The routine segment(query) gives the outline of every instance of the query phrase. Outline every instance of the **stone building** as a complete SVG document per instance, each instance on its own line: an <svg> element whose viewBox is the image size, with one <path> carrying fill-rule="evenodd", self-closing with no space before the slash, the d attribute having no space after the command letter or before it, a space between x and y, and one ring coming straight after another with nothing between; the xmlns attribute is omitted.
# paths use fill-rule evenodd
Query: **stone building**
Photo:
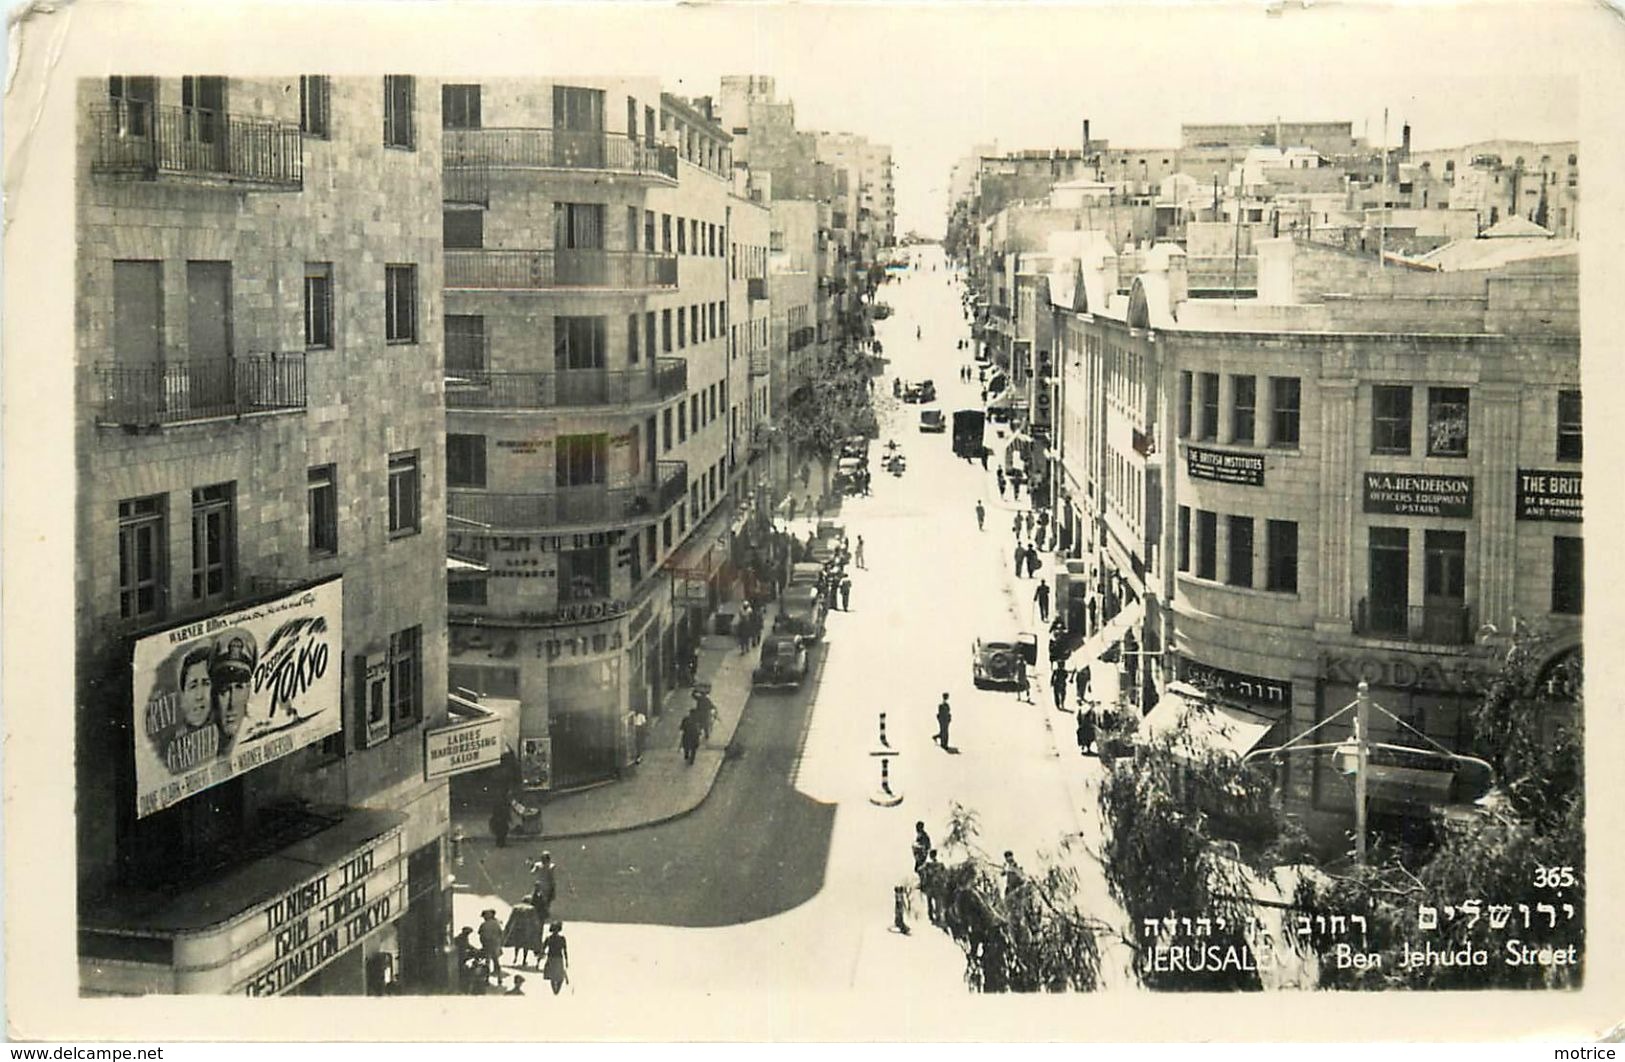
<svg viewBox="0 0 1625 1062"><path fill-rule="evenodd" d="M425 737L445 720L444 484L438 83L416 77L247 79L113 77L78 85L75 407L77 720L75 758L81 992L92 995L157 993L350 994L432 990L443 984L450 909L446 784L425 770Z"/></svg>

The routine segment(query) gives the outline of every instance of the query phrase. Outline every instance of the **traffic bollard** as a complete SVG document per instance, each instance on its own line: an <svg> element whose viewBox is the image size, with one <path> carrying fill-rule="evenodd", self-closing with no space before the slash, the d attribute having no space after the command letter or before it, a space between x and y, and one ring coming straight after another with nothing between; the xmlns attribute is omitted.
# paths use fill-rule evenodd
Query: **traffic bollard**
<svg viewBox="0 0 1625 1062"><path fill-rule="evenodd" d="M886 716L884 711L879 714L879 743L882 748L890 748L889 742L887 737Z"/></svg>
<svg viewBox="0 0 1625 1062"><path fill-rule="evenodd" d="M903 799L901 792L893 789L889 776L889 757L881 757L880 762L880 777L878 790L870 796L871 802L879 806L888 807L894 807L901 803Z"/></svg>

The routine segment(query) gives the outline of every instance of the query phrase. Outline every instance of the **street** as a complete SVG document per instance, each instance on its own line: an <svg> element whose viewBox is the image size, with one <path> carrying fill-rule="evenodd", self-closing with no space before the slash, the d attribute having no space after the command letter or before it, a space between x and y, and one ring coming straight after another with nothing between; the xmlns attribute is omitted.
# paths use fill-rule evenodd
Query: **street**
<svg viewBox="0 0 1625 1062"><path fill-rule="evenodd" d="M575 963L585 968L683 962L704 987L849 989L906 972L912 983L964 990L959 948L916 913L912 937L890 932L892 886L912 879L909 845L916 819L940 839L954 802L976 813L982 849L995 861L1006 848L1028 867L1070 834L1096 845L1091 783L1102 767L1075 750L1072 715L1053 709L1044 659L1032 674L1032 704L1007 691L973 687L969 652L973 639L1033 634L1048 643L1032 597L1038 581L1014 576L1012 519L1019 506L998 496L991 470L953 456L950 435L918 432L920 406L888 400L893 407L872 450L873 494L846 500L840 518L851 540L864 537L867 568L852 568L851 612L834 612L801 690L753 694L735 737L743 755L725 764L709 799L693 814L658 826L558 843L552 851L561 873L554 915L569 924ZM944 412L979 405L979 385L958 379L969 352L955 346L966 331L955 286L935 245L918 253L924 265L876 293L896 311L875 328L890 366L875 388L889 396L892 376L934 379ZM528 891L527 849L483 850L458 901L457 924L469 924L487 899L513 901ZM878 716L888 715L892 787L905 798L898 807L880 808L868 800L878 784ZM1112 921L1114 909L1092 860L1074 858L1089 913ZM949 751L936 746L936 705L945 691L954 709ZM886 440L895 439L908 462L900 478L881 469ZM1116 675L1097 667L1096 696L1113 697ZM987 508L986 530L978 530L974 509L979 498ZM988 425L987 445L1002 453L997 425ZM595 981L621 983L605 971Z"/></svg>

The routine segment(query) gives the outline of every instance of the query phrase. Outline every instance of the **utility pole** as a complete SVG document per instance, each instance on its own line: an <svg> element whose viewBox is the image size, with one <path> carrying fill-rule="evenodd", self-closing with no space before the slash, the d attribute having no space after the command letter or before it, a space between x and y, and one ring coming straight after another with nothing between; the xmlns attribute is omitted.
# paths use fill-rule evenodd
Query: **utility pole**
<svg viewBox="0 0 1625 1062"><path fill-rule="evenodd" d="M1357 865L1363 868L1367 865L1367 779L1369 760L1369 724L1370 695L1368 682L1362 678L1357 688L1356 709L1354 724L1354 737L1356 758L1355 769L1355 801L1356 859Z"/></svg>
<svg viewBox="0 0 1625 1062"><path fill-rule="evenodd" d="M1387 144L1388 108L1384 108L1381 186L1379 205L1379 269L1385 268L1385 238L1388 171L1388 148Z"/></svg>

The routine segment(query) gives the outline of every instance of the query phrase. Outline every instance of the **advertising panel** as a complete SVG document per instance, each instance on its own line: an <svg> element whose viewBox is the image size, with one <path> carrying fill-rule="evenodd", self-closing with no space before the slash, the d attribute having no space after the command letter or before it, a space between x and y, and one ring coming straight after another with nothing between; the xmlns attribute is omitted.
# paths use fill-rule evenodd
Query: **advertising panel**
<svg viewBox="0 0 1625 1062"><path fill-rule="evenodd" d="M1187 446L1187 472L1190 478L1250 486L1263 486L1265 482L1265 464L1263 455L1221 451L1191 446Z"/></svg>
<svg viewBox="0 0 1625 1062"><path fill-rule="evenodd" d="M431 781L496 765L502 760L504 721L500 715L487 718L425 732L425 779Z"/></svg>
<svg viewBox="0 0 1625 1062"><path fill-rule="evenodd" d="M1364 512L1370 514L1457 517L1471 517L1473 503L1473 478L1469 476L1378 472L1367 471L1365 475Z"/></svg>
<svg viewBox="0 0 1625 1062"><path fill-rule="evenodd" d="M1519 469L1517 473L1516 519L1527 521L1582 522L1582 483L1580 470L1541 470Z"/></svg>
<svg viewBox="0 0 1625 1062"><path fill-rule="evenodd" d="M137 641L133 655L134 752L138 817L144 817L342 730L342 579L334 579L261 604L221 614Z"/></svg>

